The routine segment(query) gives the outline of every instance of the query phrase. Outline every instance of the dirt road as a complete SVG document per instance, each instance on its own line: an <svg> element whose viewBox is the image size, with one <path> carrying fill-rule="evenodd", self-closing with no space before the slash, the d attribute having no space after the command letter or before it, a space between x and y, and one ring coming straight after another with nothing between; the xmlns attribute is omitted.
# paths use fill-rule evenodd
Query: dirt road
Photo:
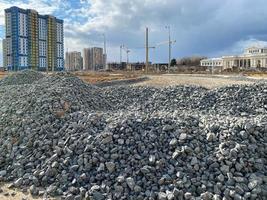
<svg viewBox="0 0 267 200"><path fill-rule="evenodd" d="M196 85L205 87L210 89L213 88L220 87L228 85L237 84L251 84L264 79L259 79L248 77L236 75L227 76L221 75L208 75L188 74L171 74L167 75L152 75L148 76L150 80L134 84L140 86L145 85L159 87L178 85Z"/></svg>

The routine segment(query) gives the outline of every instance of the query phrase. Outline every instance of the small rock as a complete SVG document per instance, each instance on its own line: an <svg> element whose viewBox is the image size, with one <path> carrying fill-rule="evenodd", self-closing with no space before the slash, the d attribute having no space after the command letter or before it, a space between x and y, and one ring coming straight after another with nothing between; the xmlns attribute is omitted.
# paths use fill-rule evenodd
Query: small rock
<svg viewBox="0 0 267 200"><path fill-rule="evenodd" d="M226 165L222 165L220 168L220 169L224 174L228 173L230 168L228 168L230 167Z"/></svg>
<svg viewBox="0 0 267 200"><path fill-rule="evenodd" d="M105 196L101 193L97 191L94 191L93 194L93 200L104 200L105 198Z"/></svg>
<svg viewBox="0 0 267 200"><path fill-rule="evenodd" d="M188 192L187 191L184 195L184 198L187 200L191 199L192 198L192 194Z"/></svg>
<svg viewBox="0 0 267 200"><path fill-rule="evenodd" d="M0 170L0 177L2 177L6 176L7 172L6 170L2 170L1 172Z"/></svg>
<svg viewBox="0 0 267 200"><path fill-rule="evenodd" d="M213 196L210 192L207 192L203 193L199 196L201 196L201 199L206 200L210 200L214 197Z"/></svg>
<svg viewBox="0 0 267 200"><path fill-rule="evenodd" d="M163 192L159 192L158 195L158 200L167 200L167 194Z"/></svg>
<svg viewBox="0 0 267 200"><path fill-rule="evenodd" d="M174 146L178 144L178 142L176 138L175 138L171 140L169 144L169 145Z"/></svg>
<svg viewBox="0 0 267 200"><path fill-rule="evenodd" d="M31 187L30 185L29 191L31 195L37 195L38 193L38 192L37 188L33 185Z"/></svg>
<svg viewBox="0 0 267 200"><path fill-rule="evenodd" d="M150 169L149 166L145 165L147 166L142 167L140 170L145 176L147 174L150 173Z"/></svg>
<svg viewBox="0 0 267 200"><path fill-rule="evenodd" d="M53 196L53 194L54 196L57 190L57 187L55 185L51 185L46 189L48 190L46 190L48 194Z"/></svg>
<svg viewBox="0 0 267 200"><path fill-rule="evenodd" d="M179 137L179 140L182 141L186 140L187 138L187 134L186 133L182 133Z"/></svg>
<svg viewBox="0 0 267 200"><path fill-rule="evenodd" d="M72 194L68 194L65 198L64 200L74 200L74 195Z"/></svg>
<svg viewBox="0 0 267 200"><path fill-rule="evenodd" d="M15 197L13 196L16 196L17 193L16 192L12 192L11 195L11 196Z"/></svg>
<svg viewBox="0 0 267 200"><path fill-rule="evenodd" d="M104 163L100 163L100 164L97 170L98 172L106 170L105 169L105 164Z"/></svg>
<svg viewBox="0 0 267 200"><path fill-rule="evenodd" d="M207 139L209 142L213 141L216 137L217 136L213 133L208 133L207 135Z"/></svg>
<svg viewBox="0 0 267 200"><path fill-rule="evenodd" d="M74 198L74 200L82 200L82 196L80 195L76 195Z"/></svg>
<svg viewBox="0 0 267 200"><path fill-rule="evenodd" d="M17 179L14 183L15 187L20 187L21 186L23 182L23 178L21 178Z"/></svg>
<svg viewBox="0 0 267 200"><path fill-rule="evenodd" d="M123 145L124 143L124 139L118 139L118 144Z"/></svg>
<svg viewBox="0 0 267 200"><path fill-rule="evenodd" d="M105 163L106 167L110 173L114 172L115 170L115 165L116 167L115 163L111 162L107 162Z"/></svg>
<svg viewBox="0 0 267 200"><path fill-rule="evenodd" d="M154 164L156 160L156 157L154 155L150 155L149 158L149 162L152 164Z"/></svg>
<svg viewBox="0 0 267 200"><path fill-rule="evenodd" d="M143 189L139 186L137 184L134 188L134 190L136 193L140 193L142 190Z"/></svg>
<svg viewBox="0 0 267 200"><path fill-rule="evenodd" d="M117 178L117 182L121 183L124 182L125 179L124 176L118 176Z"/></svg>
<svg viewBox="0 0 267 200"><path fill-rule="evenodd" d="M163 128L163 131L170 131L174 129L174 126L169 125L165 125Z"/></svg>
<svg viewBox="0 0 267 200"><path fill-rule="evenodd" d="M103 144L107 144L111 142L113 139L112 135L109 135L103 139L101 143Z"/></svg>
<svg viewBox="0 0 267 200"><path fill-rule="evenodd" d="M221 182L224 182L225 178L224 180L224 176L225 175L221 174L216 178Z"/></svg>
<svg viewBox="0 0 267 200"><path fill-rule="evenodd" d="M132 177L128 177L126 180L127 185L128 185L131 190L134 190L135 184L135 182L133 178Z"/></svg>
<svg viewBox="0 0 267 200"><path fill-rule="evenodd" d="M249 182L248 187L250 190L253 190L256 186L257 188L258 182L257 180L253 180Z"/></svg>
<svg viewBox="0 0 267 200"><path fill-rule="evenodd" d="M198 160L197 157L193 157L191 161L191 165L194 165L198 164Z"/></svg>

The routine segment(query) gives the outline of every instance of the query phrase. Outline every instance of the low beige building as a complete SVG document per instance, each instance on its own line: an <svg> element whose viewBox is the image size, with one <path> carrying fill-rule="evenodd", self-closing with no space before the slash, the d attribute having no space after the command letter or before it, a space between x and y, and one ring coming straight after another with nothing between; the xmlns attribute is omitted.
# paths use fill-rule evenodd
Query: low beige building
<svg viewBox="0 0 267 200"><path fill-rule="evenodd" d="M267 68L267 47L261 48L263 47L251 47L246 49L242 55L232 56L224 56L220 58L212 58L201 60L201 66L209 67L209 68L213 69L218 69L222 70L236 68L240 69L261 68Z"/></svg>

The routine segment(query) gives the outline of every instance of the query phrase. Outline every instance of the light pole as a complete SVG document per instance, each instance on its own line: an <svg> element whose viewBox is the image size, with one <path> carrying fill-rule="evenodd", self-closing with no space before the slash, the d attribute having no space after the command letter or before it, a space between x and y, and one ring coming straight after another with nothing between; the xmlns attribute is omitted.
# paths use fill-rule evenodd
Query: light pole
<svg viewBox="0 0 267 200"><path fill-rule="evenodd" d="M122 50L124 45L120 45L120 64L122 64Z"/></svg>
<svg viewBox="0 0 267 200"><path fill-rule="evenodd" d="M130 51L128 47L127 48L124 44L122 45L121 46L121 51L123 48L123 51L124 49L127 55L127 65L129 62L129 55Z"/></svg>
<svg viewBox="0 0 267 200"><path fill-rule="evenodd" d="M148 28L146 28L146 73L148 73L148 68L149 62L148 64L149 60L149 53L148 38Z"/></svg>
<svg viewBox="0 0 267 200"><path fill-rule="evenodd" d="M170 70L171 58L171 37L170 30L170 26L167 26L164 28L168 29L168 39L169 51L169 55L168 70L167 70L169 74Z"/></svg>
<svg viewBox="0 0 267 200"><path fill-rule="evenodd" d="M130 51L127 47L126 49L127 57L127 66L129 63L129 55Z"/></svg>
<svg viewBox="0 0 267 200"><path fill-rule="evenodd" d="M103 40L104 46L104 56L105 54L104 59L104 67L106 68L107 55L106 44L106 34L104 33L101 34L103 37L104 42Z"/></svg>

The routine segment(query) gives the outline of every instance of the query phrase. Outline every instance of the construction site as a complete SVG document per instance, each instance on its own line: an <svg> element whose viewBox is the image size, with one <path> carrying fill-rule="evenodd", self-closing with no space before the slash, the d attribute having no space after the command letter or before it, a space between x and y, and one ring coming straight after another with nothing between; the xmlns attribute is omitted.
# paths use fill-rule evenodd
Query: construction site
<svg viewBox="0 0 267 200"><path fill-rule="evenodd" d="M0 5L3 10L0 20L0 34L3 63L0 67L0 200L186 200L267 200L267 53L265 28L266 17L265 2L259 3L248 1L200 1L107 1L103 0L73 1L1 1Z"/></svg>

